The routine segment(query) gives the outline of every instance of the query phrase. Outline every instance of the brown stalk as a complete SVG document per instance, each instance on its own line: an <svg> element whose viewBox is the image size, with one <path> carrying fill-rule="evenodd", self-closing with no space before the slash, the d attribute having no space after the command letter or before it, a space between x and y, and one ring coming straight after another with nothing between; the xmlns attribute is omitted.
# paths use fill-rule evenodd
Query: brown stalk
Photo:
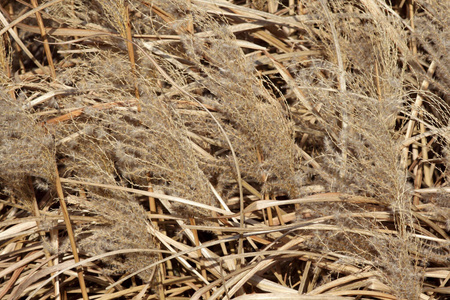
<svg viewBox="0 0 450 300"><path fill-rule="evenodd" d="M429 164L424 164L423 167L423 178L425 183L428 187L432 187L433 185L432 177L433 175ZM423 136L421 140L422 152L422 156L424 160L428 160L429 158L428 152L430 149L428 145L427 139ZM422 123L420 123L420 133L423 134L425 133L425 125ZM421 118L423 119L423 114L421 114Z"/></svg>
<svg viewBox="0 0 450 300"><path fill-rule="evenodd" d="M188 6L187 15L188 21L186 27L186 32L190 34L194 34L194 26L193 17L191 12L191 8L192 6L191 0L186 0L187 6Z"/></svg>
<svg viewBox="0 0 450 300"><path fill-rule="evenodd" d="M37 201L33 185L32 180L29 176L28 181L29 187L32 192L32 198L33 212L34 216L38 217L39 219L40 215L40 210ZM45 258L49 259L48 264L49 268L53 266L53 262L50 259L51 256L47 249L44 248ZM53 279L52 281L54 285L55 289L55 295L59 295L59 283L58 279ZM40 229L39 234L41 238L41 241L44 241L45 237L45 232L41 230ZM38 228L41 228L41 222L36 220L36 224Z"/></svg>
<svg viewBox="0 0 450 300"><path fill-rule="evenodd" d="M151 196L148 197L149 202L150 214L152 215L157 213L157 209L156 202L155 198ZM150 181L150 176L148 176L148 186L147 190L152 193L154 192L152 185ZM154 219L152 219L152 223L155 228L158 228L158 220Z"/></svg>
<svg viewBox="0 0 450 300"><path fill-rule="evenodd" d="M273 221L272 210L269 206L269 208L267 208L267 216L268 224L269 226L273 226ZM257 157L259 164L262 164L263 160L262 154L258 146L256 150ZM261 182L264 184L267 180L267 176L264 174L262 174L261 178ZM263 199L265 200L269 200L269 196L266 192L264 195L263 193ZM264 214L264 211L263 212Z"/></svg>
<svg viewBox="0 0 450 300"><path fill-rule="evenodd" d="M158 286L158 290L160 299L165 299L164 289L163 288L163 284L162 284L165 278L165 271L164 264L160 264L158 271L156 276L158 276L158 280L160 283ZM157 207L155 198L151 196L148 197L149 201L150 214L152 218L152 224L155 229L159 229L158 220L153 218L153 217L157 212ZM147 190L151 193L155 192L154 191L152 185L150 181L150 175L148 175L148 188ZM160 260L161 259L163 258L162 254L158 254ZM163 221L160 218L159 221Z"/></svg>
<svg viewBox="0 0 450 300"><path fill-rule="evenodd" d="M65 201L63 191L57 166L55 164L56 189L59 199L60 205L64 218L65 223L73 254L75 263L79 263L80 261L77 248L75 239L70 218ZM85 282L83 274L83 267L77 267L78 278L83 299L88 300L88 296Z"/></svg>
<svg viewBox="0 0 450 300"><path fill-rule="evenodd" d="M302 273L301 280L301 282L298 290L300 294L304 294L302 293L306 292L305 289L307 282L307 280L309 276L309 272L312 262L311 264L311 260L308 260L306 263Z"/></svg>
<svg viewBox="0 0 450 300"><path fill-rule="evenodd" d="M45 124L54 124L69 120L70 120L79 116L82 115L85 108L81 108L70 112L61 116L56 117L49 120L45 121ZM113 108L117 106L126 106L130 103L135 103L136 100L130 100L126 102L122 101L107 103L103 103L94 105L90 107L95 109L102 110Z"/></svg>
<svg viewBox="0 0 450 300"><path fill-rule="evenodd" d="M412 137L413 133L414 126L416 121L414 120L418 117L420 107L423 105L423 97L418 93L415 102L412 106L410 115L410 119L407 125L407 128L405 136L405 141ZM428 69L427 73L427 77L432 77L437 67L437 62L433 60ZM408 148L403 148L402 157L402 166L406 169L407 165L408 153ZM424 91L428 89L429 85L429 82L426 78L421 85L421 90Z"/></svg>
<svg viewBox="0 0 450 300"><path fill-rule="evenodd" d="M279 1L277 0L268 0L268 12L272 14L275 14L277 12L279 4Z"/></svg>
<svg viewBox="0 0 450 300"><path fill-rule="evenodd" d="M118 34L112 32L97 30L80 29L74 28L60 28L46 27L43 29L47 32L50 32L52 36L67 36L82 37L105 36L118 36ZM20 23L15 26L25 31L33 33L40 33L39 27L29 25ZM64 42L60 44L68 43ZM10 23L11 24L14 22Z"/></svg>
<svg viewBox="0 0 450 300"><path fill-rule="evenodd" d="M273 223L273 219L272 210L269 206L266 210L267 210L267 214L268 224L269 226L273 226L274 225ZM264 196L265 200L269 200L269 199L268 195L266 195Z"/></svg>
<svg viewBox="0 0 450 300"><path fill-rule="evenodd" d="M198 267L201 271L204 278L207 278L207 275L204 263L202 261L203 256L201 250L197 250L198 260L199 258L199 263ZM200 246L200 244L197 230L193 228L192 232L194 236L195 245L196 247ZM193 218L189 218L190 224L194 226L196 225L195 219ZM210 297L210 293L208 290L205 294L206 299L208 299Z"/></svg>
<svg viewBox="0 0 450 300"><path fill-rule="evenodd" d="M50 69L50 73L53 80L57 79L56 78L56 74L52 56L48 41L48 37L46 32L45 31L45 27L43 21L43 20L39 11L36 11L35 15L37 20L40 31L41 37L43 38L43 42L44 48L46 55L48 64ZM31 0L31 2L34 8L38 8L38 4L37 0Z"/></svg>
<svg viewBox="0 0 450 300"><path fill-rule="evenodd" d="M173 15L165 11L156 5L152 3L150 7L151 7L152 11L156 13L162 19L168 24L169 24L173 23L176 19ZM179 30L176 30L177 34L188 33L193 33L189 31L191 29L188 22L188 26L187 27L183 27ZM148 6L149 6L147 3L143 3Z"/></svg>
<svg viewBox="0 0 450 300"><path fill-rule="evenodd" d="M134 81L135 96L138 101L137 100L138 112L142 111L141 110L140 99L139 91L137 83L137 77L135 60L133 43L132 42L132 36L130 18L129 13L129 7L127 3L126 7L126 11L125 14L126 18L125 22L126 36L127 49L131 67L131 71Z"/></svg>
<svg viewBox="0 0 450 300"><path fill-rule="evenodd" d="M294 15L295 13L295 0L289 0L289 15ZM300 6L301 4L299 3L298 5Z"/></svg>
<svg viewBox="0 0 450 300"><path fill-rule="evenodd" d="M280 206L276 206L275 208L277 215L278 221L279 219L280 224L284 226L285 224L282 212L280 208L278 207ZM275 198L274 200L276 200Z"/></svg>
<svg viewBox="0 0 450 300"><path fill-rule="evenodd" d="M292 51L285 43L275 37L271 34L263 30L259 30L254 33L253 32L254 37L258 38L277 48L283 52L286 53L291 53Z"/></svg>

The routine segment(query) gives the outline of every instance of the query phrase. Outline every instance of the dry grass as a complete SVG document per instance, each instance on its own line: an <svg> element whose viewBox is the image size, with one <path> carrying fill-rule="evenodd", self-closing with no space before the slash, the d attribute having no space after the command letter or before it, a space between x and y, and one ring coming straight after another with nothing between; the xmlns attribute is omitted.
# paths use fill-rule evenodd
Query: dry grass
<svg viewBox="0 0 450 300"><path fill-rule="evenodd" d="M1 98L0 125L0 299L446 299L450 293L450 208L449 193L450 141L449 6L445 0L385 1L370 0L294 1L135 0L57 1L1 1L0 69Z"/></svg>

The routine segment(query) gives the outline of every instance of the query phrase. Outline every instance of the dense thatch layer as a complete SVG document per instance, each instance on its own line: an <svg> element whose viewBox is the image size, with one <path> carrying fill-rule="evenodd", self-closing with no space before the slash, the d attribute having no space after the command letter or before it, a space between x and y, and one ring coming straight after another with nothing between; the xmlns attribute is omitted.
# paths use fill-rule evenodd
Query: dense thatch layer
<svg viewBox="0 0 450 300"><path fill-rule="evenodd" d="M151 0L33 1L29 5L22 1L1 1L0 92L0 298L11 299L158 299L445 299L450 293L448 282L450 277L449 124L450 117L449 3L435 0L379 1L330 0L300 1Z"/></svg>

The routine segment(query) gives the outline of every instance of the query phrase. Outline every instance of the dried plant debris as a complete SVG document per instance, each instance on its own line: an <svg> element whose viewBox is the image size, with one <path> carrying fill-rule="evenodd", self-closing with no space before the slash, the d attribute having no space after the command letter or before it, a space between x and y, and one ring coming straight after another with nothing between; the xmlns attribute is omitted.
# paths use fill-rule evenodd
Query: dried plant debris
<svg viewBox="0 0 450 300"><path fill-rule="evenodd" d="M255 299L259 297L313 299L446 299L450 292L449 117L448 2L432 0L402 1L351 0L277 1L154 0L34 1L27 5L24 1L0 1L1 33L0 45L0 261L0 299L26 299ZM79 255L81 268L74 262Z"/></svg>

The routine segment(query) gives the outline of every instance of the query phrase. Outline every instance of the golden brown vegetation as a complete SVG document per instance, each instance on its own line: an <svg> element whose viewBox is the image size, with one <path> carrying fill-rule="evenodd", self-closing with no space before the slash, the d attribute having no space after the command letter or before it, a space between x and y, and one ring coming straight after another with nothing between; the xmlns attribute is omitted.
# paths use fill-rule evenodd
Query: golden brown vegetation
<svg viewBox="0 0 450 300"><path fill-rule="evenodd" d="M1 1L0 69L1 92L0 129L0 299L446 299L450 293L450 208L449 193L450 141L449 2L434 0L383 1L379 0L282 0L94 0L16 1Z"/></svg>

